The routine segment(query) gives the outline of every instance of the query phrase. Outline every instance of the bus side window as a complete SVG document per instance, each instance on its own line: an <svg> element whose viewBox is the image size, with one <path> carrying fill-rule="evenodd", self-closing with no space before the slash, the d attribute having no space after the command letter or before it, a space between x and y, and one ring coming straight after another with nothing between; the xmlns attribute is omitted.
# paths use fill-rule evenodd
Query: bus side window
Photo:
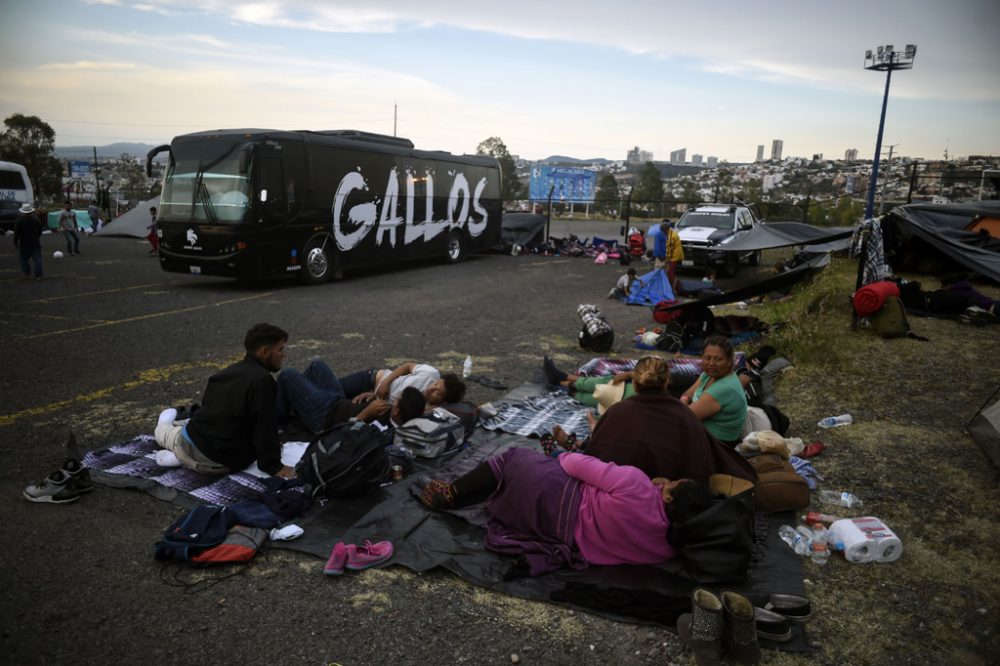
<svg viewBox="0 0 1000 666"><path fill-rule="evenodd" d="M286 194L284 184L281 159L276 157L265 156L262 162L260 178L259 201L269 207L278 207L282 205L282 196Z"/></svg>

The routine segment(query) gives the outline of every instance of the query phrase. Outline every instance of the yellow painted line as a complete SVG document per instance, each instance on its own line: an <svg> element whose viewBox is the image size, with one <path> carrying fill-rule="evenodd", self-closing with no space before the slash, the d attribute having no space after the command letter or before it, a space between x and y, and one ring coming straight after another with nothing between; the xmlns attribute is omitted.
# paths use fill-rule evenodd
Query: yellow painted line
<svg viewBox="0 0 1000 666"><path fill-rule="evenodd" d="M70 294L45 298L29 301L23 301L15 304L27 304L48 303L66 299L78 299L82 297L101 295L111 293L116 293L129 290L140 289L157 286L162 286L162 283L151 283L147 284L126 287L94 291L88 291L76 294Z"/></svg>
<svg viewBox="0 0 1000 666"><path fill-rule="evenodd" d="M26 340L77 332L86 330L167 316L235 303L259 298L273 294L275 292L266 292L261 294L256 294L251 296L184 308L147 314L118 320L114 320L90 325L27 336Z"/></svg>
<svg viewBox="0 0 1000 666"><path fill-rule="evenodd" d="M178 364L141 371L136 379L114 386L103 388L68 399L54 402L13 413L0 416L0 427L9 425L20 419L39 416L53 412L63 410L76 404L104 399L117 392L133 389L146 384L164 382L170 379L177 374L191 369L202 368L214 370L219 370L239 360L243 355L239 355L221 362L213 361L200 361Z"/></svg>

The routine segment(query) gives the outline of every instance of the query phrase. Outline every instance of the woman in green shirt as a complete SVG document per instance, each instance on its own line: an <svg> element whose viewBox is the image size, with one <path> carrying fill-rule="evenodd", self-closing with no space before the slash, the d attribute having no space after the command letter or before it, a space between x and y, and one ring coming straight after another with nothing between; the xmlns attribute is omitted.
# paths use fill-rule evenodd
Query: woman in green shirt
<svg viewBox="0 0 1000 666"><path fill-rule="evenodd" d="M735 351L729 339L720 335L713 335L706 340L702 355L702 373L696 381L681 397L681 401L688 405L710 433L725 443L734 444L739 441L747 415L747 403L743 385L735 372Z"/></svg>

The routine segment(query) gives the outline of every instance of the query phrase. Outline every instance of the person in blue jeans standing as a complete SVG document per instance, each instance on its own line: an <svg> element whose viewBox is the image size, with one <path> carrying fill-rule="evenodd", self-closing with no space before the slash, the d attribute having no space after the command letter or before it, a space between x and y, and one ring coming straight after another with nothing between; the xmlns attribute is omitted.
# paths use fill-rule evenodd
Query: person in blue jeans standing
<svg viewBox="0 0 1000 666"><path fill-rule="evenodd" d="M34 267L34 280L43 280L43 270L40 239L42 232L42 228L34 207L29 202L21 205L19 211L20 215L15 222L13 242L17 246L21 271L24 279L30 279L32 275L30 268ZM29 261L33 265L29 267Z"/></svg>
<svg viewBox="0 0 1000 666"><path fill-rule="evenodd" d="M62 232L67 243L67 255L71 256L75 254L80 255L79 245L80 241L78 233L78 228L75 211L72 208L71 202L66 201L58 219L59 227Z"/></svg>

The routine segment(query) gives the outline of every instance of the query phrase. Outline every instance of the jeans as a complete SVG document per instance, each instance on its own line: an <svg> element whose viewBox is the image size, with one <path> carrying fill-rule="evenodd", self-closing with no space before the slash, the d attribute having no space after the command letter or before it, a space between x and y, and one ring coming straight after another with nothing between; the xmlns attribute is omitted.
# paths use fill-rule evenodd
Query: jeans
<svg viewBox="0 0 1000 666"><path fill-rule="evenodd" d="M319 359L314 359L303 373L291 368L284 369L277 377L277 416L279 424L287 424L293 415L298 415L308 429L314 433L319 433L325 428L328 414L338 400L349 399L372 388L371 370L357 372L339 379L325 362Z"/></svg>
<svg viewBox="0 0 1000 666"><path fill-rule="evenodd" d="M39 247L28 254L19 252L19 260L22 274L28 277L31 273L29 263L29 259L34 269L34 275L37 279L43 277L43 270L41 250Z"/></svg>
<svg viewBox="0 0 1000 666"><path fill-rule="evenodd" d="M67 254L72 254L76 253L79 254L79 246L80 240L78 234L73 230L62 230L67 243Z"/></svg>

